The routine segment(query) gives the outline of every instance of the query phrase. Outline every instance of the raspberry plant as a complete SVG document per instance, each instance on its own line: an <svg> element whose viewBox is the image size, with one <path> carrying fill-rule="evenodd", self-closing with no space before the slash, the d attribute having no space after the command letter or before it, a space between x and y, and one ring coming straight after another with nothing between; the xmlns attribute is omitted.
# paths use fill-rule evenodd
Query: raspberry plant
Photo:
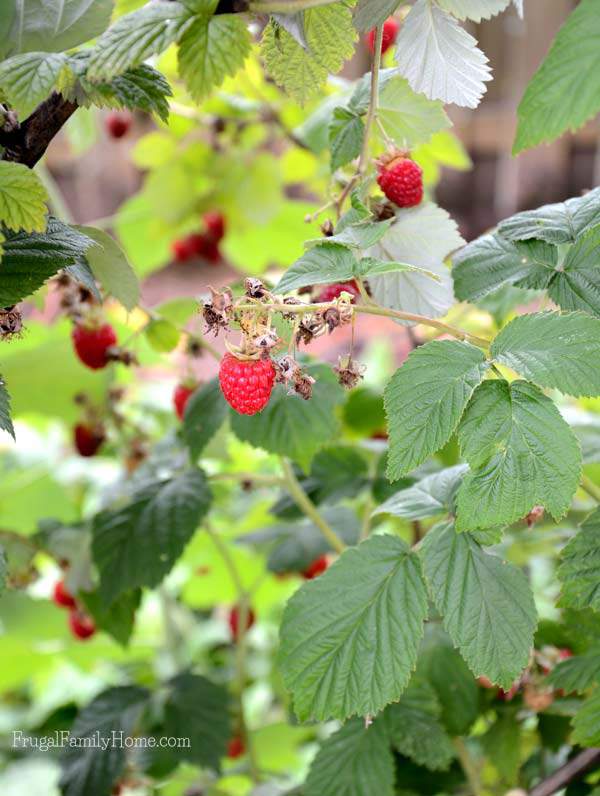
<svg viewBox="0 0 600 796"><path fill-rule="evenodd" d="M0 242L0 428L17 442L3 450L0 513L5 718L40 738L66 728L79 740L117 732L146 743L146 749L67 748L44 759L7 750L2 791L91 796L115 794L181 796L339 796L534 793L597 793L600 758L600 425L596 415L600 393L600 187L558 204L516 214L468 245L434 197L440 167L469 168L468 157L451 131L444 104L476 108L492 75L485 55L461 23L524 10L520 0L459 0L168 0L29 3L10 0L0 12ZM520 103L515 153L578 127L599 110L597 1L582 0L567 21ZM131 143L133 162L146 173L140 190L101 224L76 225L42 157L61 128L74 141L99 112L114 147ZM205 290L147 307L137 281L166 264L172 252L177 268L206 268ZM389 337L410 341L410 353L396 370L391 347L364 345L365 317L388 323ZM372 57L370 72L356 82L332 81L361 39ZM215 290L208 270L225 257L241 279ZM337 364L311 355L325 336L340 342ZM44 304L59 316L52 327L35 318ZM165 737L190 739L187 747L160 747ZM141 115L153 114L155 126L140 137Z"/></svg>

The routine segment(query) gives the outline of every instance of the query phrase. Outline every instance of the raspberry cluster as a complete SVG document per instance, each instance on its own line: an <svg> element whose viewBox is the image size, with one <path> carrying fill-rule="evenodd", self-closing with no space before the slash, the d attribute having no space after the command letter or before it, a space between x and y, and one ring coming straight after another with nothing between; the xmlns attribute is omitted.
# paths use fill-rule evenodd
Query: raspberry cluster
<svg viewBox="0 0 600 796"><path fill-rule="evenodd" d="M92 637L96 632L96 627L93 620L78 604L76 600L66 587L64 580L60 580L55 585L53 593L53 600L56 605L61 608L66 608L69 612L68 622L70 630L74 637L80 640L86 640Z"/></svg>
<svg viewBox="0 0 600 796"><path fill-rule="evenodd" d="M224 217L220 212L212 211L203 215L203 230L199 232L194 232L173 241L171 248L173 256L176 262L181 263L187 262L196 258L201 258L213 264L220 262L221 258L219 244L226 234L226 222Z"/></svg>

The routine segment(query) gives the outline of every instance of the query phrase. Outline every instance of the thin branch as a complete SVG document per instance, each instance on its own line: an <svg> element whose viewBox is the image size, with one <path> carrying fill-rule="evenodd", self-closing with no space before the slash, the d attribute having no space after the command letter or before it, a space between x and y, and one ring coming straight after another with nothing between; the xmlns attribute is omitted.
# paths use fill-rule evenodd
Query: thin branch
<svg viewBox="0 0 600 796"><path fill-rule="evenodd" d="M32 114L17 127L7 130L0 130L0 144L4 149L2 156L3 160L21 163L31 168L41 159L52 140L79 106L75 103L71 102L55 92L34 110Z"/></svg>
<svg viewBox="0 0 600 796"><path fill-rule="evenodd" d="M582 474L581 483L581 487L595 500L600 504L600 487L593 482L588 476Z"/></svg>
<svg viewBox="0 0 600 796"><path fill-rule="evenodd" d="M530 796L549 796L561 790L571 783L579 779L588 771L600 764L600 748L590 748L583 751L565 764L555 772L548 778L537 785L530 792Z"/></svg>
<svg viewBox="0 0 600 796"><path fill-rule="evenodd" d="M365 128L361 153L358 166L358 174L363 175L366 170L368 159L370 138L374 121L377 115L379 84L379 75L381 63L381 57L383 37L383 25L376 27L376 32L374 44L374 52L371 76L370 96L369 105L365 122Z"/></svg>

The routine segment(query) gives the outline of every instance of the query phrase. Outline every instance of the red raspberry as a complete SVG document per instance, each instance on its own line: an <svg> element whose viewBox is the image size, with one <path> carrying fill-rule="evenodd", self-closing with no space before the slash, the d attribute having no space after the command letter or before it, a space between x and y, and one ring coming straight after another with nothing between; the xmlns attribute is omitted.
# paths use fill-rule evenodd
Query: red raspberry
<svg viewBox="0 0 600 796"><path fill-rule="evenodd" d="M72 609L76 608L76 602L74 598L67 589L63 579L55 584L53 592L53 601L57 606Z"/></svg>
<svg viewBox="0 0 600 796"><path fill-rule="evenodd" d="M176 386L173 393L173 403L176 414L179 419L183 420L187 403L190 397L197 388L197 384L193 383L181 383Z"/></svg>
<svg viewBox="0 0 600 796"><path fill-rule="evenodd" d="M215 243L217 243L221 241L225 234L226 228L226 221L222 213L215 211L204 213L203 220L206 231L206 236Z"/></svg>
<svg viewBox="0 0 600 796"><path fill-rule="evenodd" d="M240 609L238 605L231 607L229 614L228 621L233 640L237 642L239 635ZM246 631L250 629L254 625L256 617L252 609L250 607L247 612L246 623Z"/></svg>
<svg viewBox="0 0 600 796"><path fill-rule="evenodd" d="M271 359L247 360L239 359L228 352L222 359L219 372L219 378L222 391L227 402L240 414L253 415L261 411L269 401L275 377L275 370Z"/></svg>
<svg viewBox="0 0 600 796"><path fill-rule="evenodd" d="M394 17L390 17L384 22L381 52L382 55L394 44L397 37L400 26L399 22ZM376 30L372 29L366 36L366 43L372 55L375 53L375 40Z"/></svg>
<svg viewBox="0 0 600 796"><path fill-rule="evenodd" d="M245 745L243 740L240 736L236 735L231 738L228 744L227 751L227 757L233 759L239 758L241 756L245 753Z"/></svg>
<svg viewBox="0 0 600 796"><path fill-rule="evenodd" d="M97 452L105 440L105 435L101 427L94 427L80 423L75 426L74 431L74 445L78 453L83 457L93 457Z"/></svg>
<svg viewBox="0 0 600 796"><path fill-rule="evenodd" d="M105 323L97 326L76 325L72 332L72 338L75 350L82 363L94 370L104 368L109 362L108 350L117 344L116 334L111 324Z"/></svg>
<svg viewBox="0 0 600 796"><path fill-rule="evenodd" d="M349 293L353 296L352 303L359 297L360 293L355 281L351 280L346 282L336 283L325 286L323 290L317 295L315 302L320 303L333 301L340 296L343 291Z"/></svg>
<svg viewBox="0 0 600 796"><path fill-rule="evenodd" d="M396 153L390 157L380 160L378 166L379 175L377 181L384 194L388 199L399 207L412 207L420 204L423 198L423 172L419 165L402 153Z"/></svg>
<svg viewBox="0 0 600 796"><path fill-rule="evenodd" d="M558 657L559 661L562 661L570 658L573 657L573 651L568 648L562 648L558 650Z"/></svg>
<svg viewBox="0 0 600 796"><path fill-rule="evenodd" d="M123 112L114 111L107 114L105 122L108 134L113 138L118 139L126 135L130 129L132 124L132 118L131 114Z"/></svg>
<svg viewBox="0 0 600 796"><path fill-rule="evenodd" d="M96 632L96 627L92 618L86 614L76 610L71 610L69 617L69 626L73 636L81 640L85 640L93 636Z"/></svg>
<svg viewBox="0 0 600 796"><path fill-rule="evenodd" d="M222 258L221 253L219 247L217 243L209 240L206 244L205 248L203 252L203 256L205 260L212 264L216 264L220 262Z"/></svg>
<svg viewBox="0 0 600 796"><path fill-rule="evenodd" d="M307 580L313 579L327 570L328 564L327 557L323 555L312 562L306 569L301 572L303 578Z"/></svg>

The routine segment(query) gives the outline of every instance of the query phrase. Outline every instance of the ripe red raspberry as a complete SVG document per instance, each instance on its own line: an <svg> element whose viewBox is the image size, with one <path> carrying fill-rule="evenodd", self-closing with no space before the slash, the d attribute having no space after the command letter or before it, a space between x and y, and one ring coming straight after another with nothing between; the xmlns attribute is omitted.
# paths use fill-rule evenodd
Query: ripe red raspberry
<svg viewBox="0 0 600 796"><path fill-rule="evenodd" d="M240 608L236 605L231 608L229 613L228 622L233 640L237 641L239 636L240 624ZM246 623L246 631L250 629L254 625L256 617L252 609L250 607L247 612Z"/></svg>
<svg viewBox="0 0 600 796"><path fill-rule="evenodd" d="M53 592L53 602L59 607L63 607L73 609L76 607L76 602L74 598L67 589L63 580L60 580L55 584Z"/></svg>
<svg viewBox="0 0 600 796"><path fill-rule="evenodd" d="M109 362L108 350L117 344L116 334L111 324L105 323L97 326L76 325L72 332L72 338L75 350L82 363L94 370L104 368Z"/></svg>
<svg viewBox="0 0 600 796"><path fill-rule="evenodd" d="M327 557L324 555L314 560L301 574L303 578L307 580L313 579L327 570L328 566L328 562Z"/></svg>
<svg viewBox="0 0 600 796"><path fill-rule="evenodd" d="M275 370L271 359L247 360L239 359L228 352L222 359L219 372L219 378L222 391L227 402L240 414L253 415L261 411L269 401L275 377Z"/></svg>
<svg viewBox="0 0 600 796"><path fill-rule="evenodd" d="M315 299L315 302L320 303L333 301L339 297L343 291L349 293L353 296L352 301L353 304L360 294L355 281L351 280L346 282L336 283L325 286L323 290L319 293Z"/></svg>
<svg viewBox="0 0 600 796"><path fill-rule="evenodd" d="M95 427L80 423L75 426L74 431L74 445L78 453L83 457L93 457L97 452L105 440L105 435L101 427Z"/></svg>
<svg viewBox="0 0 600 796"><path fill-rule="evenodd" d="M177 417L181 420L183 420L187 403L190 397L197 388L197 384L187 382L189 383L181 383L176 386L173 393L173 404Z"/></svg>
<svg viewBox="0 0 600 796"><path fill-rule="evenodd" d="M419 165L402 153L396 153L388 157L381 159L378 164L379 175L377 181L385 196L398 207L412 207L420 204L423 198L423 172Z"/></svg>
<svg viewBox="0 0 600 796"><path fill-rule="evenodd" d="M131 114L124 112L113 111L108 113L105 120L107 133L113 138L118 139L126 135L130 129L132 124L132 118Z"/></svg>
<svg viewBox="0 0 600 796"><path fill-rule="evenodd" d="M179 263L187 262L194 257L194 251L190 245L189 236L183 238L174 240L171 244L171 252L174 260Z"/></svg>
<svg viewBox="0 0 600 796"><path fill-rule="evenodd" d="M394 44L397 37L400 26L399 21L392 17L390 17L384 22L381 52L382 55ZM366 43L372 55L375 53L375 40L376 30L372 29L366 36Z"/></svg>
<svg viewBox="0 0 600 796"><path fill-rule="evenodd" d="M245 745L243 739L238 735L231 738L228 744L227 751L227 757L233 759L239 758L241 756L245 753Z"/></svg>
<svg viewBox="0 0 600 796"><path fill-rule="evenodd" d="M81 640L85 640L93 636L96 632L96 627L92 618L86 614L74 609L69 613L69 626L73 636Z"/></svg>
<svg viewBox="0 0 600 796"><path fill-rule="evenodd" d="M222 213L215 211L210 211L203 215L203 220L206 231L206 236L215 243L218 243L224 237L226 229L226 220Z"/></svg>

